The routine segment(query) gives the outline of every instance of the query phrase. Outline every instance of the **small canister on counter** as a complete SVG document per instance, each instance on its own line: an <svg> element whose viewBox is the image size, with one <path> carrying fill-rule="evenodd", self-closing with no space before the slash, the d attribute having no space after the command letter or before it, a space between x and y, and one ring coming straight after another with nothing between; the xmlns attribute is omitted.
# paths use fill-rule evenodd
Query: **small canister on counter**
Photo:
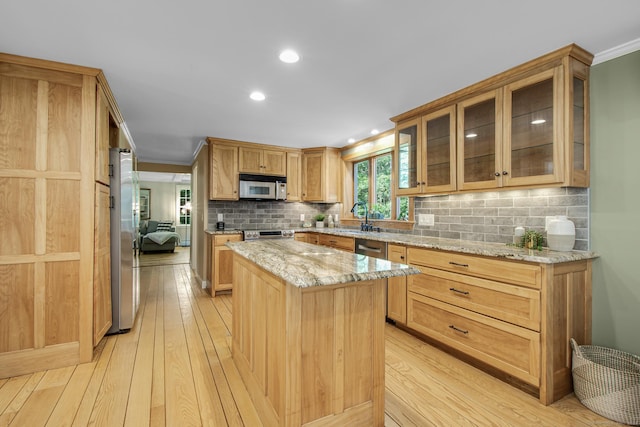
<svg viewBox="0 0 640 427"><path fill-rule="evenodd" d="M521 226L517 226L514 231L513 242L515 244L520 244L525 233L525 229Z"/></svg>

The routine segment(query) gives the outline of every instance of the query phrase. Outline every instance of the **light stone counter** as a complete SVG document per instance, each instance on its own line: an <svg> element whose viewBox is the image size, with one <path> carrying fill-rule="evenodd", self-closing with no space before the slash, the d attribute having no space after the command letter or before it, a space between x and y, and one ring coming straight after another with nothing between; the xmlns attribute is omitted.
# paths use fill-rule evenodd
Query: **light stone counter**
<svg viewBox="0 0 640 427"><path fill-rule="evenodd" d="M560 252L547 249L539 250L519 248L500 243L492 243L441 238L425 237L407 234L380 232L364 232L343 228L327 228L323 229L311 228L301 228L294 231L299 232L311 232L368 239L403 245L478 255L547 264L553 264L590 259L597 258L597 253L590 251L580 251Z"/></svg>
<svg viewBox="0 0 640 427"><path fill-rule="evenodd" d="M288 239L272 240L267 239L254 241L230 242L225 244L236 253L246 258L272 274L297 287L306 287L338 284L416 274L421 273L418 269L406 265L347 252Z"/></svg>

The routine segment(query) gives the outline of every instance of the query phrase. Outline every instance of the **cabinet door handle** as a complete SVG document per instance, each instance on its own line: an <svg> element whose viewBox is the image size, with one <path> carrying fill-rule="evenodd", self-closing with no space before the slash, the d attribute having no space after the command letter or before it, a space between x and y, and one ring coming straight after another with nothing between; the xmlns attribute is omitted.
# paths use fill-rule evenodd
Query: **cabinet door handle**
<svg viewBox="0 0 640 427"><path fill-rule="evenodd" d="M501 176L500 175L500 172L496 172L493 174L497 177Z"/></svg>
<svg viewBox="0 0 640 427"><path fill-rule="evenodd" d="M506 170L502 172L502 175L508 175L508 173Z"/></svg>
<svg viewBox="0 0 640 427"><path fill-rule="evenodd" d="M405 258L406 257L402 255L401 254L400 259L404 260Z"/></svg>
<svg viewBox="0 0 640 427"><path fill-rule="evenodd" d="M455 331L460 332L466 335L467 334L470 332L467 330L465 330L455 327L455 325L449 325L449 328L454 330Z"/></svg>
<svg viewBox="0 0 640 427"><path fill-rule="evenodd" d="M453 288L449 288L450 291L458 293L465 295L469 295L469 292L467 291L458 290L458 289L451 287Z"/></svg>
<svg viewBox="0 0 640 427"><path fill-rule="evenodd" d="M468 268L470 266L467 264L459 263L451 261L448 263L451 265L462 267Z"/></svg>

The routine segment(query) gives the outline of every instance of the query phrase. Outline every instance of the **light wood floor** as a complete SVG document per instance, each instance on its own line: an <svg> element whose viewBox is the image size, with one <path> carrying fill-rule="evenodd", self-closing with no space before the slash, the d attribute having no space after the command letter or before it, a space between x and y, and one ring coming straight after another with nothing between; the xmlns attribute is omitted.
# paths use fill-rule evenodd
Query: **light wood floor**
<svg viewBox="0 0 640 427"><path fill-rule="evenodd" d="M154 426L261 426L259 419L230 356L231 297L226 294L212 299L200 289L186 264L140 268L142 302L135 326L128 334L109 336L102 340L91 363L0 380L0 426ZM541 406L536 399L420 341L388 324L386 330L386 426L596 426L618 425L588 411L572 395L549 407Z"/></svg>

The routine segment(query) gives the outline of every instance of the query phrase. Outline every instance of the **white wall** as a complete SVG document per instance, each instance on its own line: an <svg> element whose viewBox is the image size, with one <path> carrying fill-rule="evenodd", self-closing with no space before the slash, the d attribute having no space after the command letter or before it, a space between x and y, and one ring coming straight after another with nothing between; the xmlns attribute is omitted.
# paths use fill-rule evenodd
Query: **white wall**
<svg viewBox="0 0 640 427"><path fill-rule="evenodd" d="M170 183L140 181L140 188L145 188L150 189L150 219L155 220L170 220L176 223L176 183Z"/></svg>

